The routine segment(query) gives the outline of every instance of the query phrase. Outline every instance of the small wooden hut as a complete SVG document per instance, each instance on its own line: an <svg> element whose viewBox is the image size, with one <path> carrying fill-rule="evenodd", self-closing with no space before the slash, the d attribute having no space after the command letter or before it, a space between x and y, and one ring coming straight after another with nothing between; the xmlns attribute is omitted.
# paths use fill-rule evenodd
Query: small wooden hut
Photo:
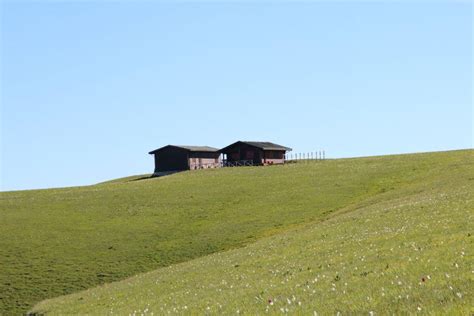
<svg viewBox="0 0 474 316"><path fill-rule="evenodd" d="M220 158L219 160L220 153L217 148L206 146L192 146L172 145L168 145L157 149L148 153L154 155L155 167L154 172L154 176L158 176L175 172L193 169L214 168L220 166Z"/></svg>
<svg viewBox="0 0 474 316"><path fill-rule="evenodd" d="M225 166L242 165L258 165L281 164L285 163L285 153L292 150L291 148L269 142L243 141L238 141L230 145L219 150L219 152L223 154L224 158L223 162Z"/></svg>

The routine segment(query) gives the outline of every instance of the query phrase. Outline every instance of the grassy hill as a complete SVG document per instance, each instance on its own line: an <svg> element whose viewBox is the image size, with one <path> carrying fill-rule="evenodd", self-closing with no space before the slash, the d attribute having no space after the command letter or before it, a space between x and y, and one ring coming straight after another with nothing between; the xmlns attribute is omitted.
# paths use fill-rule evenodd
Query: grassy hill
<svg viewBox="0 0 474 316"><path fill-rule="evenodd" d="M466 315L473 312L473 270L474 264L472 226L474 219L474 168L466 153L424 155L410 159L417 159L420 166L429 167L420 181L407 181L404 186L380 190L380 194L354 203L332 214L329 219L292 229L284 233L262 239L244 248L223 252L164 268L119 282L75 294L46 301L36 306L34 311L58 314L78 313L159 314L169 313L230 314L262 314L267 312L309 314L334 314L338 312L362 314L385 314L389 311L398 314L430 313ZM444 162L438 165L428 158L439 158ZM373 166L374 159L363 159L366 164ZM316 166L306 166L307 171ZM394 163L392 156L387 162Z"/></svg>
<svg viewBox="0 0 474 316"><path fill-rule="evenodd" d="M295 310L324 312L339 309L346 311L384 311L389 307L411 312L432 310L437 307L450 311L467 311L472 304L472 228L468 226L472 216L474 175L473 150L449 152L336 160L267 167L231 168L188 172L162 178L112 182L86 187L0 193L0 218L0 313L16 313L25 311L40 300L66 294L162 267L153 272L84 292L43 302L35 307L35 311L60 313L113 312L142 313L145 309L159 313L163 311L255 312Z"/></svg>

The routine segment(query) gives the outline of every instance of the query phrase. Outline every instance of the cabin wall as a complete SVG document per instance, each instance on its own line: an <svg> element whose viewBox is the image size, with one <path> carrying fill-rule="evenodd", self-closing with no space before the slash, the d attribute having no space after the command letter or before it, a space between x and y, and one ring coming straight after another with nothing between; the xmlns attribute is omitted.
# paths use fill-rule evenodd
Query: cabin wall
<svg viewBox="0 0 474 316"><path fill-rule="evenodd" d="M237 144L230 148L226 149L224 153L227 157L227 161L232 162L237 161L248 160L252 160L256 164L262 163L263 154L263 150L246 144Z"/></svg>
<svg viewBox="0 0 474 316"><path fill-rule="evenodd" d="M285 151L265 151L264 154L262 161L263 164L282 164L285 162L284 155L285 155Z"/></svg>
<svg viewBox="0 0 474 316"><path fill-rule="evenodd" d="M220 153L218 152L190 152L189 155L189 165L191 170L196 169L216 168L220 166Z"/></svg>
<svg viewBox="0 0 474 316"><path fill-rule="evenodd" d="M161 150L154 154L155 158L155 173L168 171L172 171L189 170L188 159L188 152L178 148L171 147Z"/></svg>
<svg viewBox="0 0 474 316"><path fill-rule="evenodd" d="M263 150L259 148L245 144L236 144L235 146L228 148L223 152L227 157L227 161L230 162L246 160L252 160L256 164L283 164L285 161L284 154L285 156L285 150Z"/></svg>

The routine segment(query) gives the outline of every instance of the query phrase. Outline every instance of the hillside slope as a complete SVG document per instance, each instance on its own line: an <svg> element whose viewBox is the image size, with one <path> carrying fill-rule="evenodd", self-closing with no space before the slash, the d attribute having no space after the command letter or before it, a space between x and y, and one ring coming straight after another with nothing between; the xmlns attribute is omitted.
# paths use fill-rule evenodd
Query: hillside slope
<svg viewBox="0 0 474 316"><path fill-rule="evenodd" d="M438 179L454 177L457 171L467 177L474 178L472 167L473 150L450 152L334 160L268 167L231 168L187 172L167 177L134 181L120 181L85 187L0 193L0 267L0 314L15 314L25 311L40 300L70 293L104 283L122 279L143 272L249 244L263 237L283 232L292 227L319 222L332 216L336 211L344 213L362 207L372 199L396 192L410 186L426 184L436 187Z"/></svg>
<svg viewBox="0 0 474 316"><path fill-rule="evenodd" d="M75 294L46 301L36 306L33 311L57 314L83 313L104 314L162 314L166 313L233 314L252 314L296 312L300 314L334 314L338 312L364 314L408 313L469 314L474 302L473 274L474 260L473 248L474 196L474 167L472 159L461 159L465 153L450 153L451 162L438 165L433 163L420 181L407 182L406 185L353 204L325 221L306 225L262 240L243 248L215 254L158 270L119 282ZM439 159L447 154L438 154ZM418 160L420 168L424 162Z"/></svg>

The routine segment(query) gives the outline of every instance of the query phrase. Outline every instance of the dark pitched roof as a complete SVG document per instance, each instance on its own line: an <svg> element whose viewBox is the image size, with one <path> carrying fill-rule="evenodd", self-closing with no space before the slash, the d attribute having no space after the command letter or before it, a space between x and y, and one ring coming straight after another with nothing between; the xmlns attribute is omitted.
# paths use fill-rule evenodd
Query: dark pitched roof
<svg viewBox="0 0 474 316"><path fill-rule="evenodd" d="M234 143L221 149L220 151L222 151L239 143L241 143L249 145L255 147L260 148L263 150L279 150L290 151L293 149L288 147L287 147L270 142L247 141L246 141L238 141Z"/></svg>
<svg viewBox="0 0 474 316"><path fill-rule="evenodd" d="M192 152L217 152L218 150L219 149L208 146L197 146L177 145L168 145L166 146L165 146L149 152L149 154L153 154L163 149L170 147L174 147L179 148Z"/></svg>

